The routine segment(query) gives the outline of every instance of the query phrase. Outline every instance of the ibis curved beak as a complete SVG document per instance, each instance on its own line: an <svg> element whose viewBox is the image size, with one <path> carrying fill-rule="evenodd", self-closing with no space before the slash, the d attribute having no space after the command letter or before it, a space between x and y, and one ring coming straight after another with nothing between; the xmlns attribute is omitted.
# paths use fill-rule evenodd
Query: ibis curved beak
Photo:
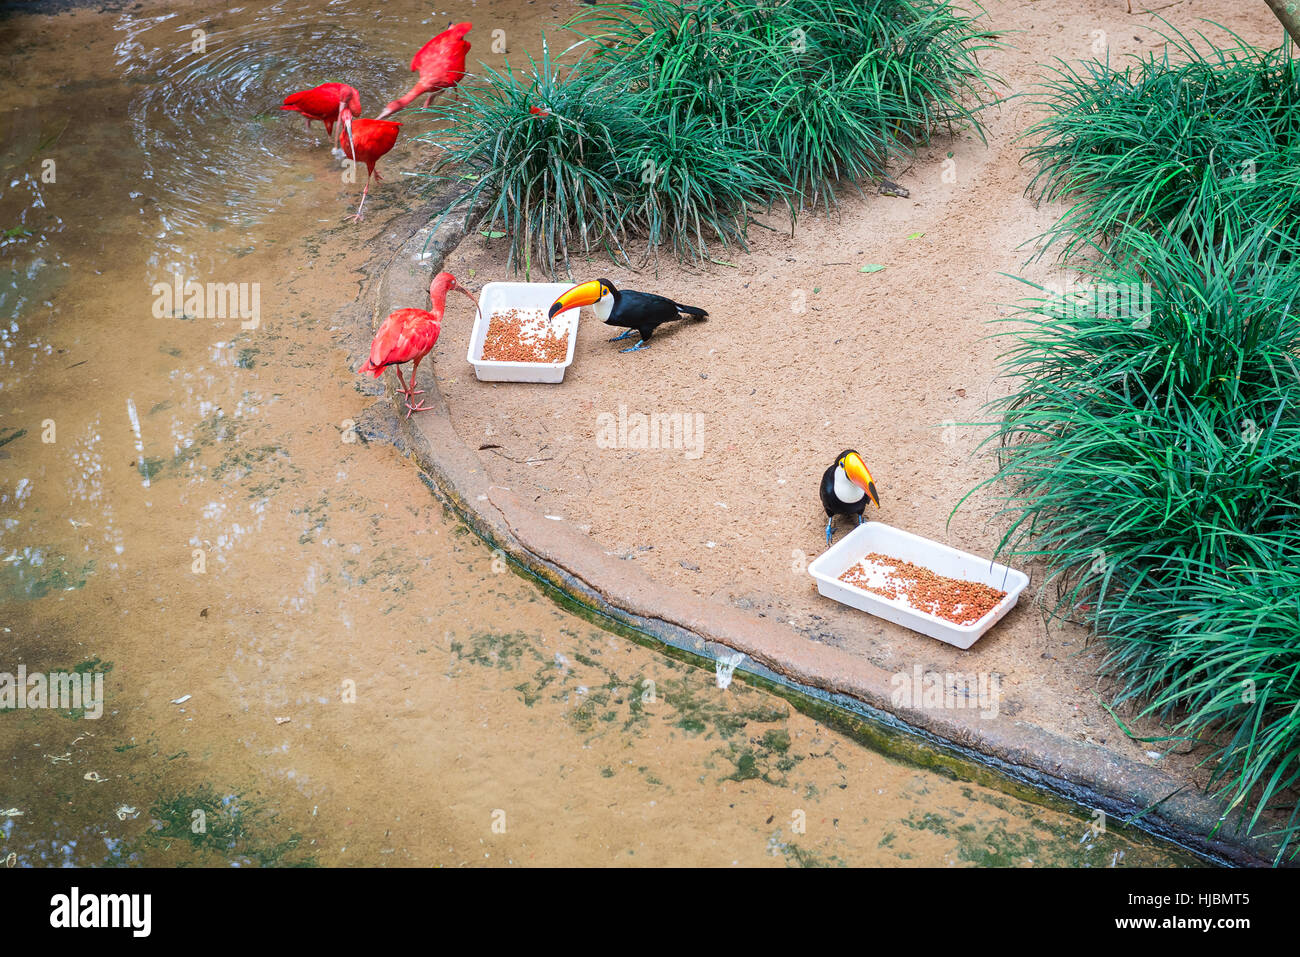
<svg viewBox="0 0 1300 957"><path fill-rule="evenodd" d="M548 311L548 318L553 318L559 313L572 308L590 305L594 305L601 297L603 293L600 281L590 281L575 286L560 295L550 307Z"/></svg>
<svg viewBox="0 0 1300 957"><path fill-rule="evenodd" d="M845 473L849 480L862 489L876 507L880 507L879 497L872 477L861 458L856 454L851 454L845 457L844 465Z"/></svg>
<svg viewBox="0 0 1300 957"><path fill-rule="evenodd" d="M352 122L353 114L346 104L341 104L340 109L340 117L342 121L349 145L349 157L355 160L356 154L352 128Z"/></svg>
<svg viewBox="0 0 1300 957"><path fill-rule="evenodd" d="M476 308L476 312L481 318L481 309L477 297L463 287L457 284L451 288L467 296L474 304Z"/></svg>

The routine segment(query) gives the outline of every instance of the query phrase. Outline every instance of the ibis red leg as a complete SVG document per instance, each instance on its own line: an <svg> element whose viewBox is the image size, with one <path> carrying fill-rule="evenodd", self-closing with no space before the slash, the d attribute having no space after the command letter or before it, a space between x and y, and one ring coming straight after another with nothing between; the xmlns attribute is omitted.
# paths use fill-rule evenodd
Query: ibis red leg
<svg viewBox="0 0 1300 957"><path fill-rule="evenodd" d="M404 395L409 396L409 389L402 374L399 364L394 364L392 367L398 378L401 387L399 392Z"/></svg>
<svg viewBox="0 0 1300 957"><path fill-rule="evenodd" d="M353 218L354 223L363 220L362 212L367 195L370 178L370 174L368 171L367 180L363 192L363 196L356 213Z"/></svg>
<svg viewBox="0 0 1300 957"><path fill-rule="evenodd" d="M427 406L422 402L413 405L409 400L411 396L423 394L425 390L414 390L415 384L415 377L418 366L423 357L422 356L414 361L411 382L411 387L412 391L408 393L407 414L408 419L413 412L431 410L432 406Z"/></svg>

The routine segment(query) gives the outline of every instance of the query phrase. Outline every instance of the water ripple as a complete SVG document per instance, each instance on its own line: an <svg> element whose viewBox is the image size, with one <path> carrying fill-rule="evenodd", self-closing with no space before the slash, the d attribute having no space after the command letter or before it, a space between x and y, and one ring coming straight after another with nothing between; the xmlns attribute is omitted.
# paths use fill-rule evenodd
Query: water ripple
<svg viewBox="0 0 1300 957"><path fill-rule="evenodd" d="M142 176L154 198L157 244L150 266L162 272L197 272L186 242L205 231L248 230L268 221L295 182L336 175L319 124L309 136L299 118L279 109L286 93L330 81L346 82L361 90L363 111L373 113L406 83L406 63L392 52L409 45L415 18L386 16L350 3L333 3L328 12L304 0L282 0L249 14L249 8L232 8L200 21L179 13L145 16L125 12L115 25L121 36L115 49L123 81L136 89L129 107L131 132L144 158ZM383 19L393 36L376 40L376 18Z"/></svg>

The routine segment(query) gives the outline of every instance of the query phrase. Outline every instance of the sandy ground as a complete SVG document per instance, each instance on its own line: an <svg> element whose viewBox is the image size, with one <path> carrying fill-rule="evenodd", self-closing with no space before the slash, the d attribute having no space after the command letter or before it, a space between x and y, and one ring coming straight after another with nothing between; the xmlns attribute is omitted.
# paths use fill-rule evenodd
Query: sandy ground
<svg viewBox="0 0 1300 957"><path fill-rule="evenodd" d="M890 670L989 671L1002 675L1007 712L1071 737L1105 745L1142 761L1165 761L1189 775L1191 762L1177 755L1163 758L1126 739L1093 694L1103 653L1077 625L1048 625L1037 601L1039 572L1019 608L966 653L818 597L805 565L824 548L824 517L816 492L822 471L844 447L862 451L884 503L873 518L978 554L992 555L1004 527L995 491L980 492L953 514L960 497L993 473L993 460L977 453L986 403L1009 390L998 377L999 342L988 338L1024 288L1003 273L1044 281L1054 276L1048 264L1025 265L1031 242L1064 210L1059 204L1038 206L1024 194L1032 174L1018 139L1036 117L1032 102L1018 98L986 113L988 146L970 132L938 140L893 177L910 190L910 199L847 196L837 219L804 217L792 238L778 217L767 220L777 231L753 229L751 252L718 251L720 263L693 270L664 261L633 272L600 259L573 263L575 280L607 277L620 286L656 292L709 309L711 320L662 329L647 350L625 355L607 341L611 332L585 310L573 367L560 387L478 383L464 359L473 313L453 306L436 351L438 375L464 441L497 447L480 453L496 481L532 498L544 514L561 516L657 580L788 621L810 640L846 647ZM991 23L1013 47L984 58L1015 95L1029 91L1052 59L1086 60L1103 32L1112 57L1161 48L1153 14L1127 14L1123 0L996 2L986 4ZM698 415L700 448L607 449L598 439L602 414L617 416L637 413ZM1279 43L1280 28L1263 3L1225 5L1187 0L1162 6L1159 14L1186 32L1214 19L1261 46ZM474 285L508 276L502 245L475 237L458 249L447 268ZM866 275L858 267L874 263L886 268Z"/></svg>

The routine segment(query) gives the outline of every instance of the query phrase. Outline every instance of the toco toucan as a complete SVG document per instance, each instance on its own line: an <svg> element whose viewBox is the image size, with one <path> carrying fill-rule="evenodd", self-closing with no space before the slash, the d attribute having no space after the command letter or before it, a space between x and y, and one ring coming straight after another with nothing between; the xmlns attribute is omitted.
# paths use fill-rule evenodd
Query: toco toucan
<svg viewBox="0 0 1300 957"><path fill-rule="evenodd" d="M837 515L857 515L857 524L862 524L864 511L868 499L879 509L880 504L874 481L858 452L846 449L824 473L820 487L820 497L828 518L826 529L827 545L830 545L833 534L833 523Z"/></svg>
<svg viewBox="0 0 1300 957"><path fill-rule="evenodd" d="M707 312L699 308L680 304L662 296L631 290L618 290L607 278L578 284L564 293L550 306L549 318L570 308L592 305L596 316L608 325L626 328L625 332L609 341L620 341L636 331L642 336L637 345L620 351L629 352L646 347L656 328L663 323L681 319L684 315L700 319L707 319Z"/></svg>

